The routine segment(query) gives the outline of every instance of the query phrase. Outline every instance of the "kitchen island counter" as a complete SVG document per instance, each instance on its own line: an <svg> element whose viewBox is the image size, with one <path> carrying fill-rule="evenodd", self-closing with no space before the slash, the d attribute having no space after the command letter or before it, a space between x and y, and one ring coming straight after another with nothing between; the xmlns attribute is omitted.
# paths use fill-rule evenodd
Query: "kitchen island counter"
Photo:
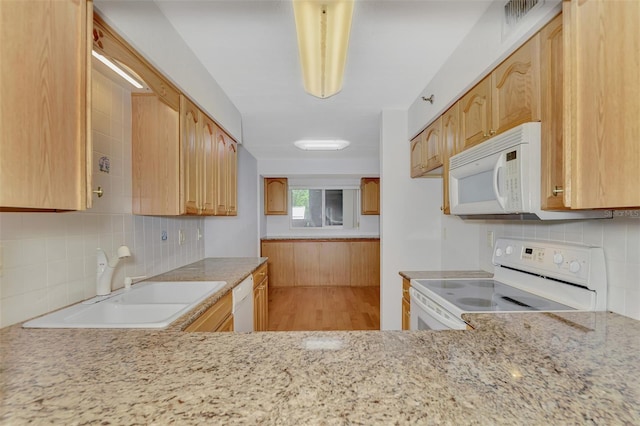
<svg viewBox="0 0 640 426"><path fill-rule="evenodd" d="M640 424L640 322L612 313L523 313L519 314L475 314L465 317L478 328L474 331L342 332L190 333L173 329L161 331L129 330L63 330L22 329L19 325L0 329L1 379L0 424L44 423L179 424L345 424L349 423L380 424Z"/></svg>

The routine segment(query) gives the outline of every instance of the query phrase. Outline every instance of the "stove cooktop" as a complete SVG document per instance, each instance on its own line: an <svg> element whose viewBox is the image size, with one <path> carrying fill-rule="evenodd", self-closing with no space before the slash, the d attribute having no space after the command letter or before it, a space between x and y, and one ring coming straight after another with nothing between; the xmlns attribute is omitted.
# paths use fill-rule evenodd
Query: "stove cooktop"
<svg viewBox="0 0 640 426"><path fill-rule="evenodd" d="M563 311L574 310L574 308L493 280L462 280L448 279L442 280L418 279L412 281L420 292L440 303L451 305L461 312L491 312L495 311L508 312L537 311Z"/></svg>

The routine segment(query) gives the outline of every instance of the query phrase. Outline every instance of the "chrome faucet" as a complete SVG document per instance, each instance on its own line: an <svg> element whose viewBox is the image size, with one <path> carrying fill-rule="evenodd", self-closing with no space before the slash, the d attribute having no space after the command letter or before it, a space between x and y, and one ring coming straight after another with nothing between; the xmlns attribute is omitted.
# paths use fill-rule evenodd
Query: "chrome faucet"
<svg viewBox="0 0 640 426"><path fill-rule="evenodd" d="M131 253L128 247L123 245L117 249L117 258L113 258L110 262L105 252L100 248L97 249L97 274L96 295L107 295L111 293L111 283L114 271L119 262L120 259L131 257Z"/></svg>

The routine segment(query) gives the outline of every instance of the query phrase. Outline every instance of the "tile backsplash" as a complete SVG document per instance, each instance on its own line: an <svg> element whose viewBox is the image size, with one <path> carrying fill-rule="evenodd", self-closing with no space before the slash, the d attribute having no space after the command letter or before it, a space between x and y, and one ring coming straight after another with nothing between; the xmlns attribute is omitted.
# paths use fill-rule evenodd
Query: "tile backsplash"
<svg viewBox="0 0 640 426"><path fill-rule="evenodd" d="M491 261L492 251L486 242L487 231L493 231L495 238L510 237L578 243L603 247L606 261L608 282L608 310L640 320L640 219L634 211L629 215L617 211L618 216L608 220L588 220L560 222L487 222L482 225L480 231L480 268L493 271Z"/></svg>
<svg viewBox="0 0 640 426"><path fill-rule="evenodd" d="M113 289L122 287L125 276L152 276L204 258L204 239L197 238L204 233L204 219L192 217L176 218L135 216L131 214L131 107L129 90L94 69L92 114L93 140L93 188L102 187L105 193L101 199L94 195L93 208L83 212L57 213L0 213L0 327L10 325L94 296L96 292L96 248L101 247L111 259L119 245L128 245L133 257L121 261L114 274ZM184 243L180 245L178 235L181 230L185 235Z"/></svg>

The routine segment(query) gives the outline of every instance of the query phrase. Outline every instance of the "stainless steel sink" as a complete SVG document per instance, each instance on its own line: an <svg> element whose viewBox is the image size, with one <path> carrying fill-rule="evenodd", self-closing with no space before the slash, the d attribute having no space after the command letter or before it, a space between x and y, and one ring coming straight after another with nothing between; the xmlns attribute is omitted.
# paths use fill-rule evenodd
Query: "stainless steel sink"
<svg viewBox="0 0 640 426"><path fill-rule="evenodd" d="M128 290L119 290L113 293L107 298L94 303L90 301L77 304L38 318L23 324L24 328L165 328L172 322L223 287L227 283L222 281L212 281L210 282L145 282L135 285Z"/></svg>

